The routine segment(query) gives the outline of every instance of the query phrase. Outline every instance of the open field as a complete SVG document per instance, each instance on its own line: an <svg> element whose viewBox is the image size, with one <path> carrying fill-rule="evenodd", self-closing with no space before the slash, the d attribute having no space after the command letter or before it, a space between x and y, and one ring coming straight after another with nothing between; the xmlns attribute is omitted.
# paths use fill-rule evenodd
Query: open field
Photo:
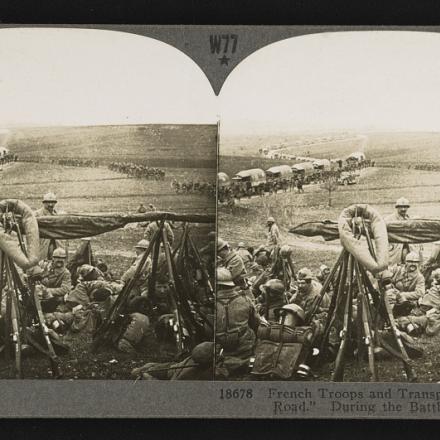
<svg viewBox="0 0 440 440"><path fill-rule="evenodd" d="M21 157L67 158L69 157L87 159L91 158L106 162L115 160L130 161L146 161L152 166L175 166L199 168L203 167L214 168L216 163L217 133L217 125L210 125L156 124L154 125L95 126L73 127L52 127L18 128L11 129L11 136L8 142L8 148Z"/></svg>
<svg viewBox="0 0 440 440"><path fill-rule="evenodd" d="M290 226L310 221L336 220L344 207L354 203L369 203L384 215L391 214L394 210L395 199L403 196L410 200L411 206L409 213L412 217L427 218L440 218L440 172L422 171L407 168L406 163L425 162L425 157L419 154L419 146L409 147L411 140L421 140L420 134L408 137L401 153L396 149L389 147L394 142L398 143L400 138L381 136L383 151L376 147L378 156L367 153L367 157L380 163L386 161L401 168L389 168L375 167L362 170L359 184L347 187L340 186L332 194L332 207L328 206L328 193L318 185L306 185L304 195L293 192L242 199L232 207L220 206L218 213L218 224L219 236L227 240L234 246L240 241L245 241L248 246L257 246L265 242L266 220L269 215L274 216L280 228L284 241L292 245L295 250L296 268L307 267L317 272L321 264L333 265L341 249L339 241L326 242L320 237L311 238L295 236L287 232ZM416 339L416 343L425 350L425 355L420 359L415 360L415 366L420 382L440 382L440 363L439 336L431 337L423 336ZM404 381L401 363L394 360L379 362L379 378L384 381ZM354 363L347 366L346 381L368 381L368 368L364 363L360 368ZM440 136L435 134L426 141L428 154L433 163L440 164L440 155L435 156L436 141L440 143ZM316 371L318 380L329 380L331 373L332 363ZM432 246L426 243L423 247L424 258L428 257ZM228 173L228 168L221 168L223 163L220 157L220 169Z"/></svg>
<svg viewBox="0 0 440 440"><path fill-rule="evenodd" d="M158 209L182 213L214 214L216 207L215 199L204 194L176 194L171 187L171 180L215 181L216 173L216 127L208 126L128 126L124 127L35 128L15 130L7 147L22 158L29 156L42 158L45 162L18 162L5 165L0 173L0 199L17 198L22 200L34 209L40 208L42 195L49 191L55 192L58 198L58 212L73 213L135 212L141 202L146 206L151 203ZM174 357L174 347L167 344L159 345L152 333L146 337L137 355L128 355L107 347L92 355L88 350L89 337L80 336L70 340L71 349L69 354L61 357L61 368L66 379L130 379L130 370L150 361L168 361ZM120 229L90 238L94 257L103 259L116 278L120 277L131 264L135 256L134 245L143 237L144 227L132 224ZM166 173L164 181L129 178L124 174L109 170L104 164L113 160L148 163L148 165L162 167ZM24 378L49 378L51 374L47 360L39 356L34 356L23 361ZM52 164L47 158L62 159L69 157L97 160L104 165L96 167L77 167ZM207 244L207 234L214 229L214 225L199 224L191 226L191 235L199 246ZM14 378L11 364L6 364L0 355L0 378ZM81 240L70 240L67 245L70 255L79 245ZM176 225L175 236L178 242L182 231L181 225Z"/></svg>

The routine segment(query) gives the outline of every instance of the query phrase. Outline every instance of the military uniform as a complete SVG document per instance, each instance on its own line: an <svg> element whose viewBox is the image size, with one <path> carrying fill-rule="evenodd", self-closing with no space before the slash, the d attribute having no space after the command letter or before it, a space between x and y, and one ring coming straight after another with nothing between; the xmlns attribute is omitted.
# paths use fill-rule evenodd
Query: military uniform
<svg viewBox="0 0 440 440"><path fill-rule="evenodd" d="M231 249L223 260L224 267L230 271L235 285L243 287L245 286L245 277L247 273L242 258L234 251Z"/></svg>
<svg viewBox="0 0 440 440"><path fill-rule="evenodd" d="M275 247L279 245L281 240L280 233L278 226L274 223L269 227L269 230L267 236L266 246L272 250Z"/></svg>
<svg viewBox="0 0 440 440"><path fill-rule="evenodd" d="M403 263L403 250L406 249L408 253L411 252L415 252L419 253L422 259L421 251L421 247L409 244L397 243L389 243L389 265L397 265ZM405 221L410 219L409 215L407 214L403 216L396 212L392 214L385 217L384 219L386 223Z"/></svg>
<svg viewBox="0 0 440 440"><path fill-rule="evenodd" d="M246 268L251 262L252 264L253 258L249 251L245 248L238 248L236 251L236 252L241 258Z"/></svg>
<svg viewBox="0 0 440 440"><path fill-rule="evenodd" d="M408 272L405 265L399 265L389 268L393 275L392 274L391 280L396 289L400 292L400 296L406 301L416 304L417 300L422 297L425 293L425 281L423 276L419 270L412 272Z"/></svg>
<svg viewBox="0 0 440 440"><path fill-rule="evenodd" d="M306 293L296 292L291 298L290 302L298 305L304 310L306 317L310 314L314 306L319 299L322 286L319 282L315 280L311 280L311 284L310 291ZM325 293L317 313L327 311L330 305L330 299L329 294Z"/></svg>
<svg viewBox="0 0 440 440"><path fill-rule="evenodd" d="M73 307L77 305L87 306L94 301L93 293L98 289L107 288L113 290L112 284L106 281L102 280L95 280L91 281L80 281L72 291L68 295L66 299L66 303L69 307Z"/></svg>
<svg viewBox="0 0 440 440"><path fill-rule="evenodd" d="M146 294L148 291L148 281L151 274L152 267L152 263L150 257L148 257L140 273L139 277L132 290L132 296L138 296L136 295ZM128 283L130 279L132 279L135 273L140 260L143 257L142 256L138 256L128 270L122 275L121 279L124 285Z"/></svg>
<svg viewBox="0 0 440 440"><path fill-rule="evenodd" d="M64 267L60 269L53 267L52 262L47 270L43 273L41 284L46 287L46 292L51 296L62 298L72 290L71 275L68 269Z"/></svg>
<svg viewBox="0 0 440 440"><path fill-rule="evenodd" d="M231 373L249 364L250 357L253 355L255 340L255 333L259 319L254 306L245 294L237 288L219 285L216 300L216 341L222 346L224 358L222 366L230 373Z"/></svg>
<svg viewBox="0 0 440 440"><path fill-rule="evenodd" d="M151 241L155 233L159 230L159 226L158 222L154 221L151 221L145 229L144 234L144 239ZM170 246L172 246L174 242L174 233L169 223L165 222L164 225L164 230L166 231L166 235Z"/></svg>
<svg viewBox="0 0 440 440"><path fill-rule="evenodd" d="M39 260L47 260L51 258L54 249L59 248L64 248L61 241L53 239L40 238L40 255ZM58 212L54 209L52 213L43 206L43 207L39 209L34 212L35 216L36 217L49 216L53 216L58 215Z"/></svg>

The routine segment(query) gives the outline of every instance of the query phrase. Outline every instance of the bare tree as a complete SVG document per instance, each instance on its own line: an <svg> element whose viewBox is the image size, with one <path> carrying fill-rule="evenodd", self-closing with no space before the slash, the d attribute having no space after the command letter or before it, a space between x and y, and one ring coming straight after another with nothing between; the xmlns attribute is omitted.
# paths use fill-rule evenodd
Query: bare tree
<svg viewBox="0 0 440 440"><path fill-rule="evenodd" d="M327 176L326 176L323 183L321 185L321 189L326 190L328 193L328 206L331 207L332 205L332 193L337 190L338 185L337 182L337 178L335 175L331 174Z"/></svg>

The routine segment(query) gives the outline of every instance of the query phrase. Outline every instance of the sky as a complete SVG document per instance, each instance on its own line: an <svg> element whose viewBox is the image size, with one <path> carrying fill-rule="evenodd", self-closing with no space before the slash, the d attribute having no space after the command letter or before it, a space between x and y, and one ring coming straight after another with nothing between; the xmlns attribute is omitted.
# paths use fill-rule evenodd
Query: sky
<svg viewBox="0 0 440 440"><path fill-rule="evenodd" d="M205 75L191 59L177 49L157 40L130 34L111 31L80 29L25 29L0 29L0 129L17 126L128 124L161 123L216 123L217 116L215 95Z"/></svg>
<svg viewBox="0 0 440 440"><path fill-rule="evenodd" d="M327 33L292 38L269 45L250 55L231 72L217 98L207 78L191 59L175 48L153 39L131 34L103 30L22 28L0 30L0 129L28 125L78 125L176 123L215 123L220 116L222 135L247 134L273 134L310 131L366 130L391 131L440 131L440 35L434 33L379 31Z"/></svg>
<svg viewBox="0 0 440 440"><path fill-rule="evenodd" d="M274 134L285 132L354 130L359 131L440 131L440 34L415 32L367 31L318 34L287 39L267 46L250 55L231 72L221 91L219 99L222 136L241 134Z"/></svg>

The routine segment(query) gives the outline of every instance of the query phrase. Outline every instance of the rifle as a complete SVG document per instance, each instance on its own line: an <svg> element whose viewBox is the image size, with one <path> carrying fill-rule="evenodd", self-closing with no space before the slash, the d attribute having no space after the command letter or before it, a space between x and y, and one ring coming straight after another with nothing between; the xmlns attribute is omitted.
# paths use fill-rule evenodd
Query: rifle
<svg viewBox="0 0 440 440"><path fill-rule="evenodd" d="M93 337L93 341L91 347L92 352L96 351L99 345L108 341L111 335L111 331L124 315L129 296L143 269L148 257L150 254L156 241L160 239L160 234L163 229L163 224L155 233L148 247L142 256L137 265L133 276L124 287L111 307L107 316L96 330Z"/></svg>
<svg viewBox="0 0 440 440"><path fill-rule="evenodd" d="M342 381L345 363L345 356L351 333L352 300L353 290L353 256L349 253L348 262L348 289L344 311L343 327L341 331L341 341L335 362L335 367L332 376L332 381Z"/></svg>
<svg viewBox="0 0 440 440"><path fill-rule="evenodd" d="M176 287L173 268L172 260L168 241L165 229L162 227L162 238L166 260L167 265L168 269L170 294L169 297L175 318L177 327L176 342L179 355L185 352L183 339L184 339L183 329L183 325L180 312L179 305L179 299L176 292Z"/></svg>
<svg viewBox="0 0 440 440"><path fill-rule="evenodd" d="M375 363L374 350L374 339L373 334L371 329L371 325L372 321L370 311L369 304L364 288L361 281L361 275L358 262L355 260L355 269L356 279L358 287L358 308L360 308L364 335L364 342L367 348L367 352L370 372L372 381L377 381L377 371Z"/></svg>

